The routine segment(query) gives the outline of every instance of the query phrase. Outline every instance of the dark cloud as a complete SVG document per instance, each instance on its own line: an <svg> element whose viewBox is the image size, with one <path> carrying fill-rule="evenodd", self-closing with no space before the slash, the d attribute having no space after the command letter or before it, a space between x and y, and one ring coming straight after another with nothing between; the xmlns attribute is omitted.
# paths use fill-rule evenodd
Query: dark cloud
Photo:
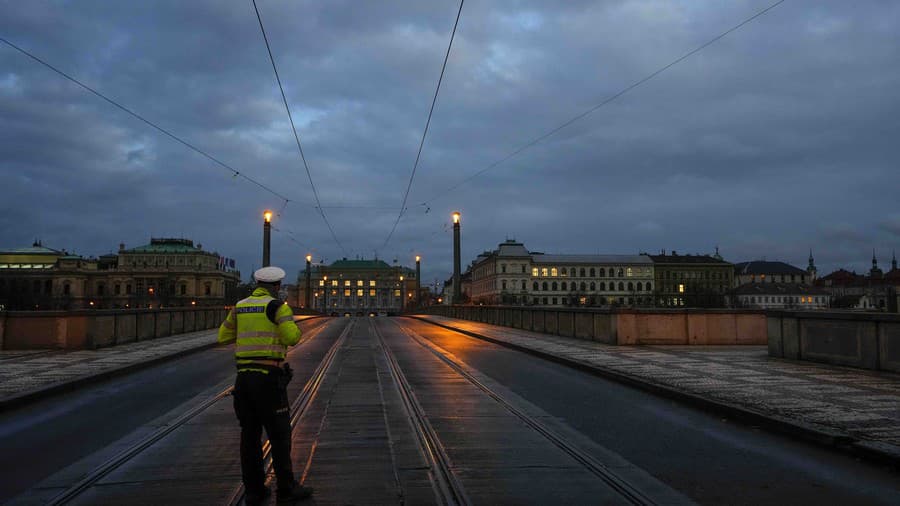
<svg viewBox="0 0 900 506"><path fill-rule="evenodd" d="M673 3L651 0L547 2L515 0L466 4L406 213L389 246L383 248L406 187L458 2L259 1L312 174L329 218L346 251L339 250L317 213L250 4L210 2L30 2L1 6L0 33L292 200L277 221L272 258L296 272L306 252L329 259L360 255L407 261L422 253L426 279L446 277L450 270L449 211L463 211L465 259L511 236L537 250L561 252L713 251L717 245L732 262L765 257L803 265L811 248L821 269L866 269L873 249L888 252L900 241L896 202L900 128L900 3L886 1L786 3L630 93L452 192L448 188L768 5L767 1ZM0 208L1 247L21 246L40 236L46 244L91 255L146 242L151 235L186 236L237 260L245 273L259 264L260 215L264 208L280 209L284 203L6 47L0 46L0 157L4 178Z"/></svg>

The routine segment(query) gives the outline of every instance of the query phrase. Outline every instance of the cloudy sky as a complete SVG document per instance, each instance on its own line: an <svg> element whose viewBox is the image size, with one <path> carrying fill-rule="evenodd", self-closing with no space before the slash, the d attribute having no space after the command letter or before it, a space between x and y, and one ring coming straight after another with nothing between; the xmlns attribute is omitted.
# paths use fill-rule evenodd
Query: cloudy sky
<svg viewBox="0 0 900 506"><path fill-rule="evenodd" d="M466 2L405 214L390 242L384 245L402 203L459 3L455 1L257 1L314 180L339 246L318 214L250 1L35 2L0 1L0 35L290 199L275 223L273 262L296 274L306 253L328 260L374 256L409 264L421 253L426 281L451 273L450 211L463 212L463 262L510 236L533 250L562 253L712 252L717 245L727 260L780 259L804 267L811 247L821 271L867 268L874 247L884 267L900 240L900 3L892 0L789 0L719 41L529 149L455 188L460 182L772 4L775 0L608 0L586 1L470 0ZM285 202L145 125L0 42L0 248L27 246L38 237L48 246L92 256L147 243L151 236L187 237L237 261L245 276L261 262L261 212L281 209Z"/></svg>

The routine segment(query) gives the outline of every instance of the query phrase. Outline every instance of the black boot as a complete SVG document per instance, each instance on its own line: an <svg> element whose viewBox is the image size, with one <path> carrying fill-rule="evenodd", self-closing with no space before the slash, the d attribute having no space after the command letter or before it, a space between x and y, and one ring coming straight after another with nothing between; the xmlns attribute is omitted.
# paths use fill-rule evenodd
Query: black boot
<svg viewBox="0 0 900 506"><path fill-rule="evenodd" d="M291 489L285 489L279 488L276 495L277 499L277 504L282 505L294 504L294 503L310 497L313 493L313 488L304 486L295 481L291 485Z"/></svg>
<svg viewBox="0 0 900 506"><path fill-rule="evenodd" d="M268 487L264 487L261 491L255 492L246 491L245 495L244 502L246 506L257 506L265 503L268 498L270 497L271 493L270 489Z"/></svg>

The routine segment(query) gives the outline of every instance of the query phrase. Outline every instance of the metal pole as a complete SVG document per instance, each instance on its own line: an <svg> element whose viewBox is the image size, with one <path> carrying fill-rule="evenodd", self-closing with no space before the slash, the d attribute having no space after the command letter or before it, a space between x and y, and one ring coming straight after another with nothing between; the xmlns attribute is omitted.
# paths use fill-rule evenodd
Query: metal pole
<svg viewBox="0 0 900 506"><path fill-rule="evenodd" d="M311 290L312 292L311 283L311 257L307 255L306 260L306 283L305 306L309 310L311 307Z"/></svg>
<svg viewBox="0 0 900 506"><path fill-rule="evenodd" d="M454 213L453 234L453 255L454 259L453 274L453 299L452 303L456 304L460 303L461 295L460 276L461 264L460 241L460 217L459 213Z"/></svg>
<svg viewBox="0 0 900 506"><path fill-rule="evenodd" d="M323 296L324 308L323 313L327 315L328 314L328 310L327 299L329 288L327 278L327 276L325 276L324 281L324 291Z"/></svg>

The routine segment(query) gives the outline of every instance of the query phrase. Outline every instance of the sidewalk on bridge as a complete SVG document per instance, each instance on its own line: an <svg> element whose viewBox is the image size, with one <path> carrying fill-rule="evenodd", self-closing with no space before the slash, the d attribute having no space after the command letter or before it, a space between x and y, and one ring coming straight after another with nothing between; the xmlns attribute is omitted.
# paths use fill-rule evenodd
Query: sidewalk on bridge
<svg viewBox="0 0 900 506"><path fill-rule="evenodd" d="M63 351L47 350L0 350L0 411L56 393L72 389L85 384L106 379L191 353L212 347L217 344L217 329L212 329L135 342L92 350ZM298 316L294 319L299 322L312 317Z"/></svg>
<svg viewBox="0 0 900 506"><path fill-rule="evenodd" d="M900 375L806 362L797 362L769 357L766 346L618 346L432 315L416 315L415 318L580 368L625 383L735 417L755 425L760 425L900 466Z"/></svg>

